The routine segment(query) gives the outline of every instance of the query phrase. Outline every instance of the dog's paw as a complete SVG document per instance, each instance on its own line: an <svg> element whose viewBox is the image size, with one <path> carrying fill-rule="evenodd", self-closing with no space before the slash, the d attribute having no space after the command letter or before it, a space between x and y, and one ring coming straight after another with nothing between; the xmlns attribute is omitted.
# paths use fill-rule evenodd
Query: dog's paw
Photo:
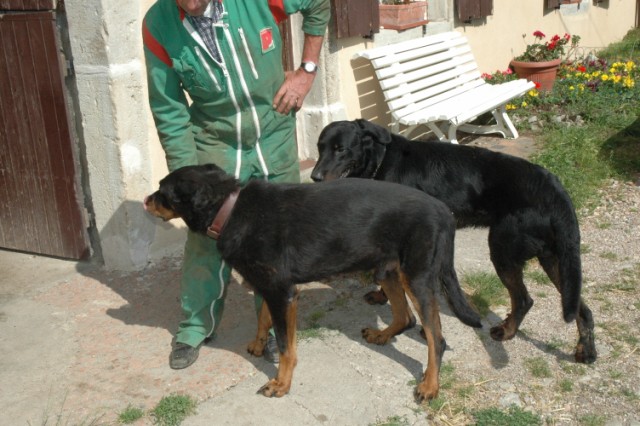
<svg viewBox="0 0 640 426"><path fill-rule="evenodd" d="M506 341L511 339L516 335L517 329L512 326L510 316L500 324L491 328L490 333L491 338L496 341Z"/></svg>
<svg viewBox="0 0 640 426"><path fill-rule="evenodd" d="M261 339L256 339L248 344L247 351L252 355L256 357L262 357L264 352L265 344L266 346L266 341L260 340Z"/></svg>
<svg viewBox="0 0 640 426"><path fill-rule="evenodd" d="M593 344L588 347L588 345L578 344L576 348L575 357L576 362L586 364L591 364L595 362L597 358L597 352L595 346Z"/></svg>
<svg viewBox="0 0 640 426"><path fill-rule="evenodd" d="M414 396L417 403L421 403L427 401L437 398L439 391L438 387L433 388L428 386L423 382L420 382L414 391Z"/></svg>
<svg viewBox="0 0 640 426"><path fill-rule="evenodd" d="M288 393L290 388L290 384L284 384L280 383L277 379L272 379L259 389L257 393L261 394L267 397L282 397Z"/></svg>
<svg viewBox="0 0 640 426"><path fill-rule="evenodd" d="M379 330L369 328L365 328L361 330L361 332L363 337L368 343L380 345L385 345L390 340L391 336Z"/></svg>
<svg viewBox="0 0 640 426"><path fill-rule="evenodd" d="M373 305L383 305L387 303L388 299L385 293L381 290L376 290L378 291L373 291L366 293L363 297L366 303Z"/></svg>

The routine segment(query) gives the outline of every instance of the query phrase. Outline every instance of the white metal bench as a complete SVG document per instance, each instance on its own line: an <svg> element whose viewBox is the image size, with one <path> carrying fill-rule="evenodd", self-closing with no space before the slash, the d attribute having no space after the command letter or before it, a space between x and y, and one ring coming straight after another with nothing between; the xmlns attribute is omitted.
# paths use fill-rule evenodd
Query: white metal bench
<svg viewBox="0 0 640 426"><path fill-rule="evenodd" d="M406 126L406 137L419 125L426 125L443 141L457 142L456 130L477 134L498 133L507 138L517 138L518 134L506 111L506 103L535 87L534 83L521 79L495 85L487 84L482 77L466 38L458 32L447 32L371 49L357 53L354 58L361 57L369 59L374 69L392 116L392 131L398 132L400 124ZM489 110L497 122L492 125L473 125L468 123Z"/></svg>

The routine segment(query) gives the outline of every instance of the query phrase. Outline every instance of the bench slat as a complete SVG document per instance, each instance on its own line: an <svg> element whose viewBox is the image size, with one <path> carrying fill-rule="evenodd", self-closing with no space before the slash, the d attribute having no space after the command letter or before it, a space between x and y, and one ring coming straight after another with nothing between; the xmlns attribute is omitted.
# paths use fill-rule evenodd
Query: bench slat
<svg viewBox="0 0 640 426"><path fill-rule="evenodd" d="M470 49L467 45L466 47L457 48L453 50L407 62L400 64L396 64L376 70L376 74L379 80L383 80L397 75L414 71L419 71L423 73L422 75L428 75L432 73L438 72L437 69L431 73L431 68L436 67L441 67L443 63L451 63L456 64L464 62L475 62L475 59L470 51Z"/></svg>
<svg viewBox="0 0 640 426"><path fill-rule="evenodd" d="M360 57L372 60L373 59L385 56L390 53L400 52L432 44L440 43L444 41L461 37L462 35L457 32L446 32L426 37L413 39L403 42L362 51L353 55L353 59Z"/></svg>
<svg viewBox="0 0 640 426"><path fill-rule="evenodd" d="M452 90L473 80L479 80L480 84L485 82L480 78L480 73L476 71L467 73L449 72L436 75L425 81L416 82L409 85L399 87L393 90L390 90L385 93L385 97L390 108L394 110L399 109L405 106L409 103L417 103L423 100L428 99L440 93ZM420 90L409 90L420 86ZM397 99L400 98L405 100Z"/></svg>

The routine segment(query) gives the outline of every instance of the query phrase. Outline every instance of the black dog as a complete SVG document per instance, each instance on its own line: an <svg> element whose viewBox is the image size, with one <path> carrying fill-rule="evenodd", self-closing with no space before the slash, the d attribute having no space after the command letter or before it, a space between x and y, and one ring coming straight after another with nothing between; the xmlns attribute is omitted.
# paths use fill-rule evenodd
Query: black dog
<svg viewBox="0 0 640 426"><path fill-rule="evenodd" d="M581 284L580 235L577 219L570 198L556 177L545 169L526 160L485 149L433 141L412 141L365 120L335 122L324 128L318 140L319 159L311 175L315 182L346 177L366 178L403 184L423 191L444 202L453 211L458 227L476 226L489 228L489 244L492 262L501 280L510 293L511 312L501 324L490 329L492 338L499 341L513 338L526 314L533 304L523 282L523 268L527 260L536 257L561 295L564 320L568 322L576 319L579 336L575 354L576 362L593 363L597 356L594 340L594 325L591 311L581 299ZM369 303L384 303L387 299L382 291L369 297Z"/></svg>
<svg viewBox="0 0 640 426"><path fill-rule="evenodd" d="M428 363L423 380L415 389L418 400L435 398L438 393L438 372L445 344L441 331L436 291L443 289L456 316L467 325L481 327L479 315L470 308L460 288L453 265L455 223L450 211L443 203L419 191L398 185L357 179L317 184L272 184L262 181L252 181L240 190L238 182L215 165L181 167L161 180L159 190L145 199L145 208L152 214L165 220L181 217L192 231L215 237L222 256L264 298L268 311L263 306L257 338L248 348L255 356L262 353L272 319L280 354L280 362L277 376L260 389L265 396L282 396L289 391L296 358L296 284L324 279L341 272L376 269L376 278L389 297L393 314L393 323L385 330L363 329L362 334L368 342L382 344L416 322L407 303L405 292L419 312L428 343Z"/></svg>

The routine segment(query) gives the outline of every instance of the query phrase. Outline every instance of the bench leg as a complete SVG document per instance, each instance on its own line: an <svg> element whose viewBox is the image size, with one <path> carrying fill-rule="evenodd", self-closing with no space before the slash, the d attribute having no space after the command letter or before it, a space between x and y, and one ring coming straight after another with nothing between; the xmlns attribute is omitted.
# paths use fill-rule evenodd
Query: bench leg
<svg viewBox="0 0 640 426"><path fill-rule="evenodd" d="M431 130L437 136L440 141L447 141L447 138L444 132L447 129L444 129L444 131L438 127L436 123L432 122L428 123L427 124L427 125Z"/></svg>
<svg viewBox="0 0 640 426"><path fill-rule="evenodd" d="M499 108L493 110L492 114L496 121L496 124L490 125L481 125L463 124L458 126L458 130L474 134L481 134L500 133L504 138L513 139L519 136L517 131L506 112L506 108L504 105Z"/></svg>

